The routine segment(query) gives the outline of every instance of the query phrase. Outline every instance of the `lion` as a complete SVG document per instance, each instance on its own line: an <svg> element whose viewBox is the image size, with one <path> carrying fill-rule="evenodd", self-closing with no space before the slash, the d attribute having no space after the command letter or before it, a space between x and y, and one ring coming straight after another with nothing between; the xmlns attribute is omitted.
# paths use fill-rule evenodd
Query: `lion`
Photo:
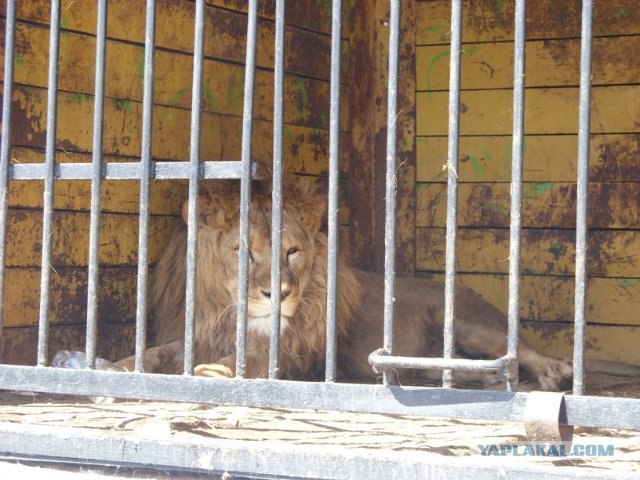
<svg viewBox="0 0 640 480"><path fill-rule="evenodd" d="M313 379L322 376L325 358L327 270L327 237L322 228L326 205L326 196L300 181L287 180L283 192L282 265L279 379ZM195 303L195 375L231 377L235 375L236 308L238 284L237 278L239 238L239 181L203 181L199 198L198 246ZM344 251L338 259L338 291L336 301L336 325L338 344L338 380L354 382L375 382L377 376L368 362L368 355L381 346L383 335L383 275L351 269ZM184 333L187 202L182 211L185 221L174 234L157 265L151 303L155 347L145 352L145 372L181 373ZM271 309L271 191L262 182L253 181L250 226L246 378L267 378ZM397 278L395 286L395 320L394 355L419 357L441 356L444 309L444 284L426 278ZM506 353L506 318L499 310L470 289L458 286L456 296L455 342L457 355L474 358L498 358ZM560 390L572 377L572 366L567 362L540 354L521 337L518 357L521 368L534 379L542 390ZM414 383L441 378L441 371L397 371L400 384ZM454 381L493 383L501 381L497 373L454 372ZM116 363L119 369L131 369L134 361L131 357Z"/></svg>

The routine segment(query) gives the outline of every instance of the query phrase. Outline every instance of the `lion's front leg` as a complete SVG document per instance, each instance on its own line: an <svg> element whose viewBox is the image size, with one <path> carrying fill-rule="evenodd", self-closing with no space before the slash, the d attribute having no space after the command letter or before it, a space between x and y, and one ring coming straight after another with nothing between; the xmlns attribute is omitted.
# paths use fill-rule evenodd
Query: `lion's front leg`
<svg viewBox="0 0 640 480"><path fill-rule="evenodd" d="M232 354L218 360L214 363L202 364L197 366L194 371L194 375L215 378L231 378L235 377L236 355ZM268 368L265 359L259 359L251 355L247 355L246 362L246 378L268 378Z"/></svg>
<svg viewBox="0 0 640 480"><path fill-rule="evenodd" d="M174 374L181 373L183 368L184 350L184 346L182 341L175 341L167 344L149 348L145 350L144 357L144 371L148 373L157 373ZM115 366L124 371L134 371L135 367L135 356L133 355L114 362Z"/></svg>

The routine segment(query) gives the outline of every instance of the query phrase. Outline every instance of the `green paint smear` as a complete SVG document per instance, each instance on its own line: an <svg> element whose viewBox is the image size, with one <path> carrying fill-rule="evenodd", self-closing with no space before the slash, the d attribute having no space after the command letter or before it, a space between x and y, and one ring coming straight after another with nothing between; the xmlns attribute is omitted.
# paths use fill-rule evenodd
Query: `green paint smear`
<svg viewBox="0 0 640 480"><path fill-rule="evenodd" d="M216 112L218 111L218 107L217 100L212 90L208 84L204 84L203 87L207 101L211 110Z"/></svg>
<svg viewBox="0 0 640 480"><path fill-rule="evenodd" d="M24 67L25 65L25 63L23 57L19 55L16 55L15 58L15 65L20 67Z"/></svg>
<svg viewBox="0 0 640 480"><path fill-rule="evenodd" d="M303 121L307 121L310 115L309 108L309 102L308 95L305 82L301 79L297 79L295 87L299 95L300 102L298 106L299 106L301 117Z"/></svg>
<svg viewBox="0 0 640 480"><path fill-rule="evenodd" d="M495 0L495 2L496 12L495 10L496 15L500 21L504 21L504 16L506 4L505 0Z"/></svg>
<svg viewBox="0 0 640 480"><path fill-rule="evenodd" d="M62 18L61 20L60 27L62 29L68 29L68 20L66 18Z"/></svg>
<svg viewBox="0 0 640 480"><path fill-rule="evenodd" d="M434 33L439 36L439 39L443 41L450 41L450 26L431 26L429 27L425 27L424 30L425 32Z"/></svg>
<svg viewBox="0 0 640 480"><path fill-rule="evenodd" d="M93 97L89 95L85 94L79 94L75 93L77 94L71 94L69 97L72 102L79 103L91 102L93 99Z"/></svg>
<svg viewBox="0 0 640 480"><path fill-rule="evenodd" d="M628 287L636 284L640 282L640 279L638 278L631 278L623 280L620 281L620 285L623 287Z"/></svg>
<svg viewBox="0 0 640 480"><path fill-rule="evenodd" d="M137 66L137 72L136 72L139 82L142 83L144 82L145 66L145 62L144 53L140 54L140 59Z"/></svg>
<svg viewBox="0 0 640 480"><path fill-rule="evenodd" d="M178 105L188 90L185 86L175 92L168 98L167 103L172 106Z"/></svg>
<svg viewBox="0 0 640 480"><path fill-rule="evenodd" d="M432 58L429 64L427 71L427 76L426 89L429 95L432 89L431 84L431 79L433 71L437 63L444 58L448 58L450 55L450 50L448 49L439 53Z"/></svg>
<svg viewBox="0 0 640 480"><path fill-rule="evenodd" d="M243 97L244 81L240 75L240 71L234 69L230 77L229 82L227 89L227 104L231 110L237 109L241 110L243 101Z"/></svg>
<svg viewBox="0 0 640 480"><path fill-rule="evenodd" d="M480 174L485 173L485 168L484 166L478 158L474 157L469 157L469 160L473 170L476 174Z"/></svg>
<svg viewBox="0 0 640 480"><path fill-rule="evenodd" d="M321 125L326 126L327 126L328 115L326 112L322 112L319 117L320 119Z"/></svg>
<svg viewBox="0 0 640 480"><path fill-rule="evenodd" d="M127 100L117 100L115 103L117 109L129 113L133 113L133 109L131 103Z"/></svg>

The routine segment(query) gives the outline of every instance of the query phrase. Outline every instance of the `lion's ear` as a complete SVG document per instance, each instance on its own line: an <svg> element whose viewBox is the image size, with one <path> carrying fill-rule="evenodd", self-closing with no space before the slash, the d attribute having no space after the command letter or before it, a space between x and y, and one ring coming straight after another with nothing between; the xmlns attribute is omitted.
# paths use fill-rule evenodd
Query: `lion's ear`
<svg viewBox="0 0 640 480"><path fill-rule="evenodd" d="M320 230L327 207L327 200L326 195L320 192L314 184L307 180L298 179L294 180L287 178L285 184L284 195L285 193L285 206L289 205L296 211L303 222L310 232L314 233Z"/></svg>
<svg viewBox="0 0 640 480"><path fill-rule="evenodd" d="M239 191L235 185L223 181L214 186L215 184L203 183L198 199L199 222L210 225L216 228L225 228L230 226L238 211L239 195ZM188 201L183 202L182 215L183 219L187 224L188 218Z"/></svg>

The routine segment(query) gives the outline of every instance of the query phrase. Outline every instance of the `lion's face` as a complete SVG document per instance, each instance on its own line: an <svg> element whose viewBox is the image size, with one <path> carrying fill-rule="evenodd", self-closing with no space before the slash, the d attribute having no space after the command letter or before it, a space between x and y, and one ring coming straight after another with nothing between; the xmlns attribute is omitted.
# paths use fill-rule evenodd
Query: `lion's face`
<svg viewBox="0 0 640 480"><path fill-rule="evenodd" d="M236 200L230 203L232 208L227 208L227 204L219 198L220 192L216 191L216 196L200 197L201 220L199 238L199 271L216 271L216 279L202 279L206 283L212 282L208 291L224 289L229 305L236 305L238 297L238 254L241 243L239 236L239 217ZM297 311L310 280L315 254L314 236L319 228L319 218L315 218L313 210L302 210L295 205L288 205L282 216L281 282L280 292L281 300L281 331L285 331L290 325ZM271 211L270 198L255 194L252 200L250 223L248 297L248 331L269 336L271 319L271 260L272 256L271 239ZM208 251L213 244L217 246ZM202 262L211 262L207 266Z"/></svg>

